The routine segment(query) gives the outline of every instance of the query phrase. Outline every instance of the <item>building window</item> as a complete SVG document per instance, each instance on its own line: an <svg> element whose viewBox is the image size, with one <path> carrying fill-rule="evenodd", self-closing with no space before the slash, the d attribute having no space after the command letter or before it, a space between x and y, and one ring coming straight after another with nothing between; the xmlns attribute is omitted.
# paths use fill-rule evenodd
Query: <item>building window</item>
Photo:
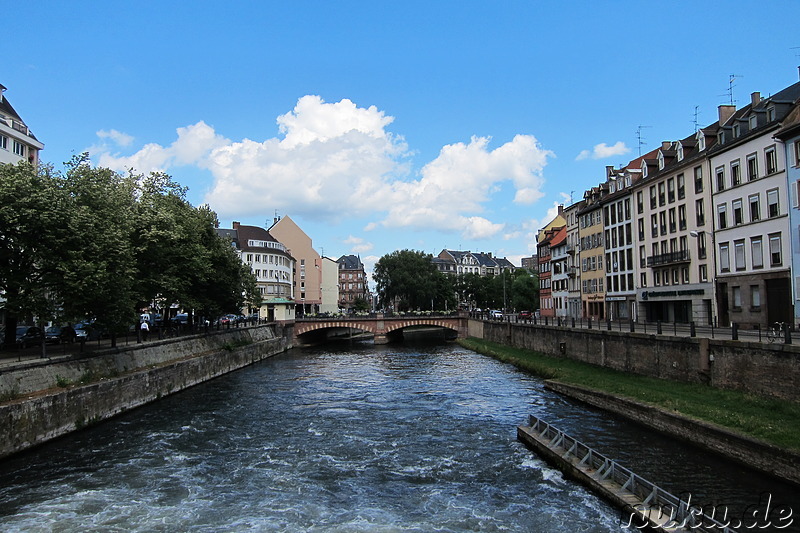
<svg viewBox="0 0 800 533"><path fill-rule="evenodd" d="M668 202L672 204L675 200L675 181L672 177L667 180L667 190Z"/></svg>
<svg viewBox="0 0 800 533"><path fill-rule="evenodd" d="M769 237L770 266L774 267L782 265L781 240L781 236L778 232L778 234L771 234Z"/></svg>
<svg viewBox="0 0 800 533"><path fill-rule="evenodd" d="M651 186L649 190L650 192L650 208L654 210L657 206L656 186Z"/></svg>
<svg viewBox="0 0 800 533"><path fill-rule="evenodd" d="M800 140L793 142L794 149L793 154L794 152L794 166L796 167L800 167Z"/></svg>
<svg viewBox="0 0 800 533"><path fill-rule="evenodd" d="M733 310L741 310L741 288L737 286L732 287L733 305Z"/></svg>
<svg viewBox="0 0 800 533"><path fill-rule="evenodd" d="M738 240L734 242L734 251L735 269L738 271L745 270L746 266L745 261L745 244L744 240Z"/></svg>
<svg viewBox="0 0 800 533"><path fill-rule="evenodd" d="M725 180L724 167L718 167L716 170L716 174L717 190L722 192L725 188Z"/></svg>
<svg viewBox="0 0 800 533"><path fill-rule="evenodd" d="M756 194L748 197L750 208L750 218L751 222L754 222L760 220L760 194Z"/></svg>
<svg viewBox="0 0 800 533"><path fill-rule="evenodd" d="M643 212L643 192L639 191L638 193L637 191L637 214L642 214Z"/></svg>
<svg viewBox="0 0 800 533"><path fill-rule="evenodd" d="M659 206L664 206L666 203L665 183L663 182L662 182L658 184L658 192Z"/></svg>
<svg viewBox="0 0 800 533"><path fill-rule="evenodd" d="M763 268L763 248L762 239L760 236L751 238L751 251L752 267L755 269Z"/></svg>
<svg viewBox="0 0 800 533"><path fill-rule="evenodd" d="M757 285L753 285L750 287L751 297L751 311L759 311L761 306L760 287Z"/></svg>
<svg viewBox="0 0 800 533"><path fill-rule="evenodd" d="M747 157L747 168L748 180L752 181L758 178L758 167L757 158L756 154L752 154Z"/></svg>
<svg viewBox="0 0 800 533"><path fill-rule="evenodd" d="M740 164L739 159L731 163L731 186L734 187L740 185L741 181L741 175Z"/></svg>
<svg viewBox="0 0 800 533"><path fill-rule="evenodd" d="M25 157L25 150L26 146L18 141L14 141L13 144L13 152L17 155L21 157Z"/></svg>
<svg viewBox="0 0 800 533"><path fill-rule="evenodd" d="M7 144L8 142L8 137L1 135L0 136L0 148L5 149L7 150L8 146Z"/></svg>
<svg viewBox="0 0 800 533"><path fill-rule="evenodd" d="M732 201L732 208L734 221L734 225L741 225L743 222L743 205L741 199L737 199Z"/></svg>
<svg viewBox="0 0 800 533"><path fill-rule="evenodd" d="M703 177L702 166L694 167L694 183L695 193L699 193L703 192L704 187L703 186Z"/></svg>
<svg viewBox="0 0 800 533"><path fill-rule="evenodd" d="M718 204L718 229L727 229L727 209L726 204Z"/></svg>
<svg viewBox="0 0 800 533"><path fill-rule="evenodd" d="M729 245L726 241L725 243L719 243L719 248L720 272L730 272L729 251Z"/></svg>
<svg viewBox="0 0 800 533"><path fill-rule="evenodd" d="M780 213L778 189L775 189L767 191L768 217L773 218L779 216Z"/></svg>
<svg viewBox="0 0 800 533"><path fill-rule="evenodd" d="M678 210L678 221L680 230L686 230L687 226L686 213L686 205L679 205Z"/></svg>
<svg viewBox="0 0 800 533"><path fill-rule="evenodd" d="M766 174L769 175L777 172L777 153L775 148L776 147L772 146L765 149Z"/></svg>
<svg viewBox="0 0 800 533"><path fill-rule="evenodd" d="M681 200L685 198L685 181L684 174L680 173L677 177L677 189L678 199Z"/></svg>
<svg viewBox="0 0 800 533"><path fill-rule="evenodd" d="M707 265L706 264L702 264L700 265L699 266L699 278L701 282L707 282L708 280L707 269Z"/></svg>
<svg viewBox="0 0 800 533"><path fill-rule="evenodd" d="M697 236L698 254L698 259L704 259L707 257L706 236L706 232L698 232Z"/></svg>
<svg viewBox="0 0 800 533"><path fill-rule="evenodd" d="M698 226L703 226L705 223L704 205L704 201L701 199L696 201L696 222Z"/></svg>

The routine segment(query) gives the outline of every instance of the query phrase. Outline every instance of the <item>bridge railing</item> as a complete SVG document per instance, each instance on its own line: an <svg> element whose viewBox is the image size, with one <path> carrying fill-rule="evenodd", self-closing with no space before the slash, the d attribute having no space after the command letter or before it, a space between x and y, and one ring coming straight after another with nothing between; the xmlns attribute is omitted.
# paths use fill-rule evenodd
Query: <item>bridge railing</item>
<svg viewBox="0 0 800 533"><path fill-rule="evenodd" d="M334 313L322 313L311 315L305 315L301 317L297 317L295 321L319 321L342 320L356 320L386 318L417 318L421 319L428 318L452 318L461 316L458 311L424 311L394 312L389 312L380 313L356 313L352 314Z"/></svg>

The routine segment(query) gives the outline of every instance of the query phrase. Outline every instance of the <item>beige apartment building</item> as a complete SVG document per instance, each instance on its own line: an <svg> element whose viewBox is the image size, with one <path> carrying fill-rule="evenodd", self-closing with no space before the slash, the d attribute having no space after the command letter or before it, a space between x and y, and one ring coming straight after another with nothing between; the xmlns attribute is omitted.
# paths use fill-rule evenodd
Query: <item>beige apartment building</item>
<svg viewBox="0 0 800 533"><path fill-rule="evenodd" d="M322 258L312 246L312 239L288 216L275 219L273 224L269 229L269 233L286 246L289 252L295 259L294 292L296 307L296 313L298 317L306 315L319 313L322 303Z"/></svg>
<svg viewBox="0 0 800 533"><path fill-rule="evenodd" d="M585 191L583 207L577 212L580 239L579 244L580 285L581 289L581 317L595 320L605 319L605 276L604 261L605 251L603 242L604 234L601 199L605 190L605 183Z"/></svg>

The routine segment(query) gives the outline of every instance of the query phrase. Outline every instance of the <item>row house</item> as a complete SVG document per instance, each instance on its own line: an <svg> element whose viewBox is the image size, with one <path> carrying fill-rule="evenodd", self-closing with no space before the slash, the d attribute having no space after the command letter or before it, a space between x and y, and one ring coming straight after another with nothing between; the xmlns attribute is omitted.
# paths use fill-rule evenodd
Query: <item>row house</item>
<svg viewBox="0 0 800 533"><path fill-rule="evenodd" d="M558 227L551 227L540 232L537 247L537 255L539 263L539 285L540 313L542 317L555 317L555 311L552 290L552 278L551 247L555 237L560 232L566 233L565 225Z"/></svg>
<svg viewBox="0 0 800 533"><path fill-rule="evenodd" d="M567 250L567 227L565 226L556 232L550 242L550 246L551 258L550 262L551 276L551 291L554 316L565 319L568 315L567 310L567 303L569 292L568 284L570 280L568 273L569 256Z"/></svg>
<svg viewBox="0 0 800 533"><path fill-rule="evenodd" d="M339 308L343 310L353 310L357 301L361 300L369 302L369 293L367 279L363 264L358 256L354 255L344 255L337 260L338 268Z"/></svg>
<svg viewBox="0 0 800 533"><path fill-rule="evenodd" d="M679 141L663 142L660 148L648 154L641 162L642 180L635 194L635 204L637 223L639 321L672 321L710 324L714 315L713 296L713 281L709 277L713 264L708 243L713 222L706 216L711 201L706 160L709 148L714 144L717 123ZM724 119L729 112L728 106L720 106L720 116Z"/></svg>
<svg viewBox="0 0 800 533"><path fill-rule="evenodd" d="M787 258L793 275L791 286L792 301L794 310L793 323L800 324L800 274L800 104L796 104L783 121L782 127L774 136L783 144L785 168L789 196L787 210L789 214L789 223L791 239L791 257Z"/></svg>
<svg viewBox="0 0 800 533"><path fill-rule="evenodd" d="M634 246L632 196L632 186L640 179L641 171L630 164L627 168L617 169L606 167L606 194L601 200L603 219L605 255L605 290L606 318L613 320L631 319L636 313ZM598 270L603 271L603 264L598 264Z"/></svg>
<svg viewBox="0 0 800 533"><path fill-rule="evenodd" d="M743 327L764 327L775 322L799 322L800 276L792 276L800 261L800 82L768 98L754 92L748 105L740 109L727 105L719 106L719 120L679 141L664 141L660 147L620 168L606 167L606 182L585 192L583 205L576 211L579 244L575 263L580 266L581 312L583 317L648 321L672 321L727 325L733 322ZM555 232L543 229L538 240L540 250L549 251ZM551 268L549 255L539 260L543 288ZM554 293L542 290L543 311Z"/></svg>
<svg viewBox="0 0 800 533"><path fill-rule="evenodd" d="M579 265L580 236L579 219L578 214L586 202L582 200L564 209L564 216L566 220L567 235L566 236L566 251L568 255L566 267L566 273L568 277L567 286L566 307L564 316L577 319L581 318L581 271Z"/></svg>
<svg viewBox="0 0 800 533"><path fill-rule="evenodd" d="M578 210L579 242L577 254L577 261L580 267L581 309L581 318L589 318L597 320L605 319L606 315L605 306L605 273L604 266L605 250L603 245L604 233L601 201L606 191L606 184L602 184L584 192L583 207Z"/></svg>
<svg viewBox="0 0 800 533"><path fill-rule="evenodd" d="M261 227L244 225L234 221L231 229L215 229L219 236L230 239L242 262L250 268L256 279L257 287L262 298L261 307L248 309L248 314L257 312L260 318L269 321L286 321L295 319L294 284L295 261L285 246L271 235L269 231Z"/></svg>
<svg viewBox="0 0 800 533"><path fill-rule="evenodd" d="M716 144L710 151L708 159L713 176L713 207L716 215L714 233L717 257L716 265L718 313L722 325L733 322L745 327L763 327L776 322L792 323L791 250L790 210L785 148L774 136L800 96L800 82L768 98L761 98L760 93L752 93L750 104L735 112L725 121L721 121Z"/></svg>
<svg viewBox="0 0 800 533"><path fill-rule="evenodd" d="M34 165L38 165L40 151L44 146L34 135L4 95L7 88L0 84L0 163L8 163L15 164L21 161L27 161Z"/></svg>

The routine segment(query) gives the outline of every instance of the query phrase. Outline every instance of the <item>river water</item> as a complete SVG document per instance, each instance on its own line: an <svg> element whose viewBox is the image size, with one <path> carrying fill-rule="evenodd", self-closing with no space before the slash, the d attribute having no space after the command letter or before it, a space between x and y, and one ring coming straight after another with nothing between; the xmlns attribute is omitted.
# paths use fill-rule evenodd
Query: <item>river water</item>
<svg viewBox="0 0 800 533"><path fill-rule="evenodd" d="M159 531L459 532L463 531L600 532L631 531L620 524L619 513L579 485L565 479L516 441L516 428L532 412L673 492L691 492L696 503L754 505L764 491L785 504L798 497L793 490L643 429L545 391L540 381L494 360L450 344L407 344L383 346L357 345L290 352L163 399L138 410L0 463L0 531Z"/></svg>

